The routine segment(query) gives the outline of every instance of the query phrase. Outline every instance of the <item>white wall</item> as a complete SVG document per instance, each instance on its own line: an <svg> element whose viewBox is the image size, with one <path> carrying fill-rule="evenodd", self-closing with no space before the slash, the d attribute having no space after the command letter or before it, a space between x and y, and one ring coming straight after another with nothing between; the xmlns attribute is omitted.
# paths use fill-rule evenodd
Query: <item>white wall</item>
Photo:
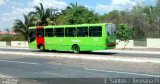
<svg viewBox="0 0 160 84"><path fill-rule="evenodd" d="M124 48L124 47L127 42L117 40L115 41L119 44L116 45L116 48ZM134 45L133 40L129 40L129 42L126 47L127 48L134 48Z"/></svg>
<svg viewBox="0 0 160 84"><path fill-rule="evenodd" d="M6 41L0 41L0 46L6 46Z"/></svg>
<svg viewBox="0 0 160 84"><path fill-rule="evenodd" d="M26 41L11 41L11 46L18 47L28 47L28 42Z"/></svg>
<svg viewBox="0 0 160 84"><path fill-rule="evenodd" d="M160 39L156 38L158 39L154 38L148 38L147 41L147 48L160 48Z"/></svg>
<svg viewBox="0 0 160 84"><path fill-rule="evenodd" d="M144 47L145 48L160 48L160 37L159 39L153 38L148 38L147 41L147 47ZM11 46L16 47L28 47L28 42L26 41L11 41ZM134 46L134 41L133 40L129 40L129 42L126 47L127 48L142 48L142 47L136 46ZM116 47L117 48L123 48L126 42L117 40L116 42L118 43ZM6 46L6 42L4 41L0 41L0 46Z"/></svg>

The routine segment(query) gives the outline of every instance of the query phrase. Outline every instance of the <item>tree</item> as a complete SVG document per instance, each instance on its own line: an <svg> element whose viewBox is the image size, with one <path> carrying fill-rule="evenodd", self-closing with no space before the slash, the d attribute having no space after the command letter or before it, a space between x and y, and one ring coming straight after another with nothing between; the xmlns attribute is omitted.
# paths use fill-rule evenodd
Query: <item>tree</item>
<svg viewBox="0 0 160 84"><path fill-rule="evenodd" d="M6 32L10 32L10 29L6 28L5 30Z"/></svg>
<svg viewBox="0 0 160 84"><path fill-rule="evenodd" d="M126 24L120 24L118 28L117 37L120 41L122 41L126 42L126 43L123 49L125 49L125 48L129 42L129 39L130 41L133 37L133 35L134 31L133 26Z"/></svg>
<svg viewBox="0 0 160 84"><path fill-rule="evenodd" d="M34 25L33 18L30 17L32 16L27 15L23 15L24 19L24 21L20 20L19 19L15 20L13 28L13 31L18 33L24 37L26 41L28 38L28 29L29 27Z"/></svg>
<svg viewBox="0 0 160 84"><path fill-rule="evenodd" d="M93 13L95 12L89 10L83 6L80 6L76 4L78 3L74 4L72 4L74 3L70 4L70 6L68 6L63 12L65 13L63 15L65 19L64 20L64 24L78 24L93 23L99 23L100 21L100 17L97 13Z"/></svg>
<svg viewBox="0 0 160 84"><path fill-rule="evenodd" d="M40 6L36 6L34 7L36 11L33 11L28 14L31 15L34 19L37 26L54 25L56 25L56 20L57 18L61 13L58 12L58 9L46 8L47 9L44 8L42 3L40 3Z"/></svg>
<svg viewBox="0 0 160 84"><path fill-rule="evenodd" d="M159 7L160 9L160 0L157 0L157 7Z"/></svg>
<svg viewBox="0 0 160 84"><path fill-rule="evenodd" d="M103 21L101 22L111 23L109 22L116 24L117 26L120 22L120 14L118 10L114 10L110 12L107 14L105 14L102 16L103 20L102 18Z"/></svg>
<svg viewBox="0 0 160 84"><path fill-rule="evenodd" d="M7 34L7 35L0 36L0 41L11 41L13 37L13 35L11 35Z"/></svg>

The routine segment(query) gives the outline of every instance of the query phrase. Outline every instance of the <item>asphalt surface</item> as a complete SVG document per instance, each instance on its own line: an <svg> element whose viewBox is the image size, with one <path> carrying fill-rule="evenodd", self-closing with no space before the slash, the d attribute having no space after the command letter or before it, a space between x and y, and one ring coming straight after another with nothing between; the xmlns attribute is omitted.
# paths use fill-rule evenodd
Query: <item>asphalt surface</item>
<svg viewBox="0 0 160 84"><path fill-rule="evenodd" d="M99 52L93 51L95 52L82 52L79 54L86 55L97 55L106 56L110 55L117 56L132 57L138 57L153 58L160 58L160 54L145 54L131 53L118 53L114 52L116 53L112 52L98 51ZM14 49L6 48L1 48L0 46L0 51L5 51L3 52L7 51L11 51L22 52L41 52L39 50L25 49L16 49L12 48ZM72 52L62 51L45 51L42 53L52 53L59 54L57 53L72 55L73 53Z"/></svg>
<svg viewBox="0 0 160 84"><path fill-rule="evenodd" d="M0 74L11 76L15 78L22 79L24 79L22 84L24 84L24 81L27 82L29 81L25 81L29 78L29 80L37 80L32 82L34 82L34 84L54 84L53 80L58 82L63 81L60 83L65 84L74 84L73 80L74 81L78 84L77 81L80 83L83 81L94 84L104 84L104 77L105 78L151 78L160 77L160 64L144 63L133 63L109 61L95 61L91 60L73 59L62 58L54 57L44 57L36 56L38 57L33 56L15 55L4 54L0 54ZM136 54L130 54L110 53L104 53L98 52L85 53L84 51L83 55L101 55L106 56L110 55L115 56L129 56L148 57L152 57L159 58L160 56L160 55L156 55ZM29 53L36 52L38 53L40 51L35 50L25 49L12 49L0 48L0 51L4 51L4 52L8 51L23 52L27 52ZM42 53L50 53L63 54L72 55L72 53L70 52L50 51L46 51L48 52L40 52ZM82 79L84 78L95 78L93 79ZM74 79L76 78L82 78L80 79ZM96 79L98 78L103 78L103 79ZM64 78L66 79L61 79Z"/></svg>

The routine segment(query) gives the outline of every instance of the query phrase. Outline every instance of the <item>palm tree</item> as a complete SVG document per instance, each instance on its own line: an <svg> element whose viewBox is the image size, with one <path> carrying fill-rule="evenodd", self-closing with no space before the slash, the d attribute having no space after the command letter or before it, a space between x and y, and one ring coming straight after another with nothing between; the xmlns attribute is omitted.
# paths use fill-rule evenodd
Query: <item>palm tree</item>
<svg viewBox="0 0 160 84"><path fill-rule="evenodd" d="M22 35L22 37L23 35L26 41L28 38L28 29L30 26L34 26L33 20L34 20L31 16L27 15L23 15L24 19L24 21L17 19L17 21L16 19L13 27L13 31L18 33Z"/></svg>
<svg viewBox="0 0 160 84"><path fill-rule="evenodd" d="M56 25L56 18L61 14L57 12L59 10L50 8L44 9L42 2L41 4L40 2L40 6L36 6L34 7L36 11L33 11L28 14L32 16L36 19L35 20L37 26L50 25Z"/></svg>
<svg viewBox="0 0 160 84"><path fill-rule="evenodd" d="M6 32L10 32L10 29L6 28L5 30Z"/></svg>

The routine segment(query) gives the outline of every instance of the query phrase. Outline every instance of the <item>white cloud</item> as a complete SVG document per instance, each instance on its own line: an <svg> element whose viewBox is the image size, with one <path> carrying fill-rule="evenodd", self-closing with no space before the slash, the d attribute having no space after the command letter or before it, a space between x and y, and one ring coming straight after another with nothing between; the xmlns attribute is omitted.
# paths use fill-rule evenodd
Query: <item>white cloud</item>
<svg viewBox="0 0 160 84"><path fill-rule="evenodd" d="M6 13L2 14L2 20L5 21L13 21L17 19L22 19L23 17L22 18L23 14L25 14L30 13L28 12L35 10L32 8L19 8L13 7L14 10L9 13Z"/></svg>
<svg viewBox="0 0 160 84"><path fill-rule="evenodd" d="M110 6L98 4L96 7L96 10L101 11L109 12L113 10L123 10L123 8L119 6L113 5L108 5Z"/></svg>
<svg viewBox="0 0 160 84"><path fill-rule="evenodd" d="M2 5L6 3L6 0L0 0L0 5Z"/></svg>
<svg viewBox="0 0 160 84"><path fill-rule="evenodd" d="M102 11L109 12L113 10L123 10L128 9L129 10L133 8L137 3L141 3L145 1L146 0L112 0L111 3L112 4L106 5L98 4L96 7L96 8L98 11Z"/></svg>
<svg viewBox="0 0 160 84"><path fill-rule="evenodd" d="M64 9L67 5L67 3L61 0L32 0L34 1L30 4L34 5L32 6L39 5L39 3L43 3L43 6L46 8L51 8Z"/></svg>
<svg viewBox="0 0 160 84"><path fill-rule="evenodd" d="M32 0L32 2L29 2L28 6L24 7L25 6L24 5L19 3L19 5L14 4L15 2L10 3L12 4L11 6L12 10L9 12L5 13L1 13L0 16L1 17L0 24L0 28L4 29L7 28L11 28L13 26L14 20L19 19L23 20L23 14L26 14L30 12L30 11L34 11L34 8L32 8L36 5L39 5L39 3L43 3L44 7L47 8L49 7L50 9L50 7L60 9L64 9L67 5L67 3L61 0ZM8 0L0 0L0 4L4 3L3 4ZM23 7L21 7L22 5Z"/></svg>
<svg viewBox="0 0 160 84"><path fill-rule="evenodd" d="M137 3L135 1L127 0L112 0L112 5L123 6L127 5L127 4L131 5L135 5Z"/></svg>
<svg viewBox="0 0 160 84"><path fill-rule="evenodd" d="M3 26L3 29L7 28L11 28L13 26L14 22L14 20L19 19L23 20L23 14L25 14L30 13L28 12L35 10L32 8L18 8L14 7L13 9L15 9L9 13L7 13L1 14L1 18L0 25Z"/></svg>

